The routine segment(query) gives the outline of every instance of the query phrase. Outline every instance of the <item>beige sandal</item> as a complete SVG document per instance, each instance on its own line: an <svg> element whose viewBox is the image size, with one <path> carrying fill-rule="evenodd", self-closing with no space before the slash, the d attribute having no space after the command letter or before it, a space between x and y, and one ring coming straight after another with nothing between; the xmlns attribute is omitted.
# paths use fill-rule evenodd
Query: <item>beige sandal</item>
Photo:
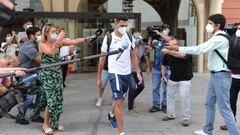
<svg viewBox="0 0 240 135"><path fill-rule="evenodd" d="M62 125L58 125L54 128L59 131L64 132L64 127Z"/></svg>
<svg viewBox="0 0 240 135"><path fill-rule="evenodd" d="M52 129L50 128L49 127L46 131L43 127L42 130L46 135L53 135L54 133Z"/></svg>

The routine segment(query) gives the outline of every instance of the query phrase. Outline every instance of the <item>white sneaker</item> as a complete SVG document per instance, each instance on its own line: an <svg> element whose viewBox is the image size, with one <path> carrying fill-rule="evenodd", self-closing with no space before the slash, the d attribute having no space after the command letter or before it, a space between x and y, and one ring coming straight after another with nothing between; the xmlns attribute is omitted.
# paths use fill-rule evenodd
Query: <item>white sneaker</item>
<svg viewBox="0 0 240 135"><path fill-rule="evenodd" d="M210 135L206 133L202 130L197 130L193 132L195 133L193 134L198 135Z"/></svg>
<svg viewBox="0 0 240 135"><path fill-rule="evenodd" d="M97 101L96 105L97 107L101 107L102 101L103 101L102 98L98 98Z"/></svg>
<svg viewBox="0 0 240 135"><path fill-rule="evenodd" d="M127 135L123 132L121 133L119 134L121 135Z"/></svg>

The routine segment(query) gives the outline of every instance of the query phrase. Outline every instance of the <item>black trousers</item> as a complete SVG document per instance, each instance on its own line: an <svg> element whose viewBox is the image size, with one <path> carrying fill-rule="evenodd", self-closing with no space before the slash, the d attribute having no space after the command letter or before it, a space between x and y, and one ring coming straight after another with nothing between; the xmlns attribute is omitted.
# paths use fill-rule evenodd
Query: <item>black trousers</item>
<svg viewBox="0 0 240 135"><path fill-rule="evenodd" d="M142 92L145 87L143 78L142 81L142 82L139 86L138 84L138 80L137 75L134 71L130 76L130 85L128 95L128 110L132 110L133 108L135 98ZM141 75L142 77L142 72Z"/></svg>
<svg viewBox="0 0 240 135"><path fill-rule="evenodd" d="M240 89L240 79L238 79L232 78L232 82L230 90L230 102L231 108L235 118L236 119L237 102L238 96Z"/></svg>
<svg viewBox="0 0 240 135"><path fill-rule="evenodd" d="M68 64L63 64L65 65L61 65L62 72L63 78L63 85L65 85L66 75L67 77Z"/></svg>

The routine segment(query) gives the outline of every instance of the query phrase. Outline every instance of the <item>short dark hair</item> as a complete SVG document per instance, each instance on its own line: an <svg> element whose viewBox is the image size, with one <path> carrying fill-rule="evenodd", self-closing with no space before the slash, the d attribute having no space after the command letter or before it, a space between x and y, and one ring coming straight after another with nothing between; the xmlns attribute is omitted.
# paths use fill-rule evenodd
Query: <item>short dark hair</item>
<svg viewBox="0 0 240 135"><path fill-rule="evenodd" d="M42 31L37 27L31 27L27 29L26 32L27 35L30 40L30 35L35 35L36 33L37 32Z"/></svg>
<svg viewBox="0 0 240 135"><path fill-rule="evenodd" d="M125 15L123 15L118 17L114 20L117 22L120 21L128 21L128 17Z"/></svg>
<svg viewBox="0 0 240 135"><path fill-rule="evenodd" d="M220 30L224 30L226 22L226 18L221 14L214 14L210 16L209 15L208 20L209 20L215 23L216 24L220 24Z"/></svg>
<svg viewBox="0 0 240 135"><path fill-rule="evenodd" d="M162 25L163 29L167 29L166 28L170 29L170 26L168 24L164 24Z"/></svg>

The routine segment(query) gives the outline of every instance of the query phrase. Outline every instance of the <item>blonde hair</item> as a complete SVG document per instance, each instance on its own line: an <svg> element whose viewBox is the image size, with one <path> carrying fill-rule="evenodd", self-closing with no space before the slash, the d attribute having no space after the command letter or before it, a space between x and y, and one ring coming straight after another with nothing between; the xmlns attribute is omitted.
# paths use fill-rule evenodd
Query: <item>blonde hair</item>
<svg viewBox="0 0 240 135"><path fill-rule="evenodd" d="M41 42L46 43L47 39L48 41L47 34L53 26L54 27L56 28L57 27L53 24L47 24L43 27L42 31L41 40Z"/></svg>

